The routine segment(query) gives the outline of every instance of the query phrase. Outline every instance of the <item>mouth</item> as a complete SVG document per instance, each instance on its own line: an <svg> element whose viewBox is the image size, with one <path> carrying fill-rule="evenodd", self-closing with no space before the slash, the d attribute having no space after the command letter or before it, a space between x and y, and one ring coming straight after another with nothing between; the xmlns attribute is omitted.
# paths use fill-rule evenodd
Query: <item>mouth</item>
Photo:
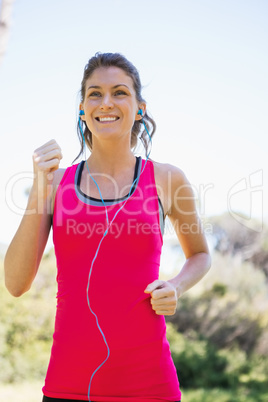
<svg viewBox="0 0 268 402"><path fill-rule="evenodd" d="M102 123L107 123L114 122L120 119L118 118L120 117L114 116L98 116L100 117L96 117L96 120Z"/></svg>

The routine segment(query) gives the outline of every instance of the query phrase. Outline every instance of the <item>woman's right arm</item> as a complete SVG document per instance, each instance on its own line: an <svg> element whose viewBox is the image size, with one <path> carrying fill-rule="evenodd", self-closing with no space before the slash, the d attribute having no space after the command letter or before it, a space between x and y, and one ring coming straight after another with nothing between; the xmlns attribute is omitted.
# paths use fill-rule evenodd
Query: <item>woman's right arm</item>
<svg viewBox="0 0 268 402"><path fill-rule="evenodd" d="M54 195L58 174L50 174L58 169L60 161L62 158L61 150L56 141L52 140L34 151L33 158L34 178L27 205L25 212L18 229L6 253L4 263L6 287L13 296L17 297L29 290L37 272L47 241L51 227L52 207Z"/></svg>

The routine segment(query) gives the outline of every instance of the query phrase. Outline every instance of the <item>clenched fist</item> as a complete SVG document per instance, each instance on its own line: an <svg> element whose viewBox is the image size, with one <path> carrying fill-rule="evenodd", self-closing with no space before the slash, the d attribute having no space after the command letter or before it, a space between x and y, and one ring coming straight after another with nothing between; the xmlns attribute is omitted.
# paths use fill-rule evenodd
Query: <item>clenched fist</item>
<svg viewBox="0 0 268 402"><path fill-rule="evenodd" d="M59 168L60 161L62 157L61 149L55 140L51 140L35 150L33 154L33 160L34 178L33 189L34 193L38 195L38 199L42 199L46 198L50 195L52 190L51 186L53 179L53 175L50 174Z"/></svg>
<svg viewBox="0 0 268 402"><path fill-rule="evenodd" d="M35 173L38 171L42 171L47 173L51 173L59 168L59 164L62 157L61 149L55 140L51 140L45 144L35 150L33 156L33 160Z"/></svg>
<svg viewBox="0 0 268 402"><path fill-rule="evenodd" d="M147 287L144 292L151 294L151 304L153 309L157 315L171 315L175 314L177 305L177 300L178 298L176 289L174 285L167 281L159 280L155 280L154 282L150 283Z"/></svg>

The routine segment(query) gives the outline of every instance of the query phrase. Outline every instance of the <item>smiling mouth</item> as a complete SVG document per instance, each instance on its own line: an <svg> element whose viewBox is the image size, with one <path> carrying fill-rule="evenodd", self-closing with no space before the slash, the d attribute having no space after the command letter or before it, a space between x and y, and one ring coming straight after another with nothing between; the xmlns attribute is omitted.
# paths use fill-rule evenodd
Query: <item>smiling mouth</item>
<svg viewBox="0 0 268 402"><path fill-rule="evenodd" d="M100 122L113 122L118 120L120 118L115 116L111 117L105 116L107 117L96 117L96 120Z"/></svg>

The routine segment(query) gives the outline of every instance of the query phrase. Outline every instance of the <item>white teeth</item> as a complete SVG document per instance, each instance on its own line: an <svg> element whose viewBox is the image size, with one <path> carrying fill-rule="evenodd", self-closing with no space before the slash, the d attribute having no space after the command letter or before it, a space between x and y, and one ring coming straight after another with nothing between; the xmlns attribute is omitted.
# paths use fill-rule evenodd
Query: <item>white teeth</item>
<svg viewBox="0 0 268 402"><path fill-rule="evenodd" d="M99 117L99 121L101 122L106 121L114 121L118 119L115 117Z"/></svg>

